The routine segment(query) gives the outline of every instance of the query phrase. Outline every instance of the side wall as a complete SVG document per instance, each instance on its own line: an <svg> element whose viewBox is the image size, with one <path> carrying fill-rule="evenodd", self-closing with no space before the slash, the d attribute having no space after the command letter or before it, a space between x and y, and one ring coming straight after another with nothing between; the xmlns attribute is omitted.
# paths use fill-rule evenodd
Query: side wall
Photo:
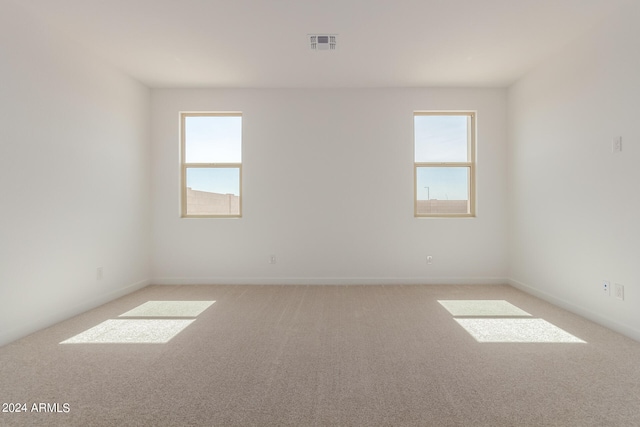
<svg viewBox="0 0 640 427"><path fill-rule="evenodd" d="M252 283L264 284L315 283L375 284L398 283L506 283L506 90L494 89L470 90L462 89L198 90L166 90L152 90L153 192L153 282L159 284ZM478 188L477 219L417 219L413 217L413 110L478 110ZM243 219L180 219L179 214L179 111L243 111ZM433 265L426 265L426 255L433 255ZM271 254L276 256L276 264L269 264Z"/></svg>
<svg viewBox="0 0 640 427"><path fill-rule="evenodd" d="M640 169L637 162L640 157L640 83L640 51L637 47L640 31L636 21L640 14L640 4L635 2L619 16L611 18L597 30L551 58L510 88L508 97L509 115L510 251L510 275L512 284L640 340L640 272L638 265L640 258L640 190ZM604 280L624 285L624 302L602 291ZM622 136L622 152L612 154L612 139Z"/></svg>
<svg viewBox="0 0 640 427"><path fill-rule="evenodd" d="M13 2L3 2L0 18L0 250L0 345L79 313L146 284L150 273L150 168L149 125L150 95L149 90L106 64L60 34L50 30ZM103 267L103 280L97 280L97 267Z"/></svg>

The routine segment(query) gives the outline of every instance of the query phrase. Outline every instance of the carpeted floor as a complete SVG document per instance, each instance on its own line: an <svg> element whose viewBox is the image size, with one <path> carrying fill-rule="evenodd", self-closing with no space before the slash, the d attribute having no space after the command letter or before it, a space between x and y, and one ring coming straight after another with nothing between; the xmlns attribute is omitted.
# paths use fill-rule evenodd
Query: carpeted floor
<svg viewBox="0 0 640 427"><path fill-rule="evenodd" d="M151 286L0 348L0 400L4 410L15 409L17 404L27 412L0 412L0 425L87 426L546 426L640 426L640 343L507 286Z"/></svg>

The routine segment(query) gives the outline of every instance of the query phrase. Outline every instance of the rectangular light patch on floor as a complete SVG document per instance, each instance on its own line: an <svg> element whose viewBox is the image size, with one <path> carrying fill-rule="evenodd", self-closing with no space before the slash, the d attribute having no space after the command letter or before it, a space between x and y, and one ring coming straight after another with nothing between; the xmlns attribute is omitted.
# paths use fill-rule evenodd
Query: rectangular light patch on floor
<svg viewBox="0 0 640 427"><path fill-rule="evenodd" d="M454 316L470 316L474 317L497 316L506 316L510 317L519 316L531 316L530 314L510 303L504 300L439 300L438 302Z"/></svg>
<svg viewBox="0 0 640 427"><path fill-rule="evenodd" d="M214 301L149 301L119 316L120 317L196 317L216 302Z"/></svg>
<svg viewBox="0 0 640 427"><path fill-rule="evenodd" d="M60 343L61 344L78 344L97 343L120 344L143 344L154 343L161 344L169 342L175 336L192 323L196 319L110 319L88 330Z"/></svg>
<svg viewBox="0 0 640 427"><path fill-rule="evenodd" d="M479 342L484 343L585 343L584 341L574 336L552 324L542 319L529 319L525 318L511 319L497 319L491 318L481 319L461 318L455 320L474 338Z"/></svg>

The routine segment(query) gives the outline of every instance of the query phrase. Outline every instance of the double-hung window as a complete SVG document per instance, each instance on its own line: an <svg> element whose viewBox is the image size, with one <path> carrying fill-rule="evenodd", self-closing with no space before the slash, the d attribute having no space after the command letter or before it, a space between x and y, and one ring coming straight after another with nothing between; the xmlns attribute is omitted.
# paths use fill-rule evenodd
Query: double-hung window
<svg viewBox="0 0 640 427"><path fill-rule="evenodd" d="M242 186L242 114L238 112L186 112L180 114L181 124L181 217L240 217L242 210L241 190Z"/></svg>
<svg viewBox="0 0 640 427"><path fill-rule="evenodd" d="M475 167L476 133L475 112L465 111L446 112L441 111L414 112L414 213L415 217L475 217Z"/></svg>

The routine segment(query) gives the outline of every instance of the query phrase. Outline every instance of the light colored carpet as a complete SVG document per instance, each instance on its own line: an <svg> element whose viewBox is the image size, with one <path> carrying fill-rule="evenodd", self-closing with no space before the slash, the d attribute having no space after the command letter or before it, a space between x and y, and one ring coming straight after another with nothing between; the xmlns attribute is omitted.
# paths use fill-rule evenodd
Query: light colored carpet
<svg viewBox="0 0 640 427"><path fill-rule="evenodd" d="M0 402L27 403L28 413L0 413L0 425L95 426L553 426L640 426L640 343L627 338L507 286L151 286L0 348ZM30 413L33 403L68 404L69 412ZM480 342L462 327L471 325L497 342Z"/></svg>

